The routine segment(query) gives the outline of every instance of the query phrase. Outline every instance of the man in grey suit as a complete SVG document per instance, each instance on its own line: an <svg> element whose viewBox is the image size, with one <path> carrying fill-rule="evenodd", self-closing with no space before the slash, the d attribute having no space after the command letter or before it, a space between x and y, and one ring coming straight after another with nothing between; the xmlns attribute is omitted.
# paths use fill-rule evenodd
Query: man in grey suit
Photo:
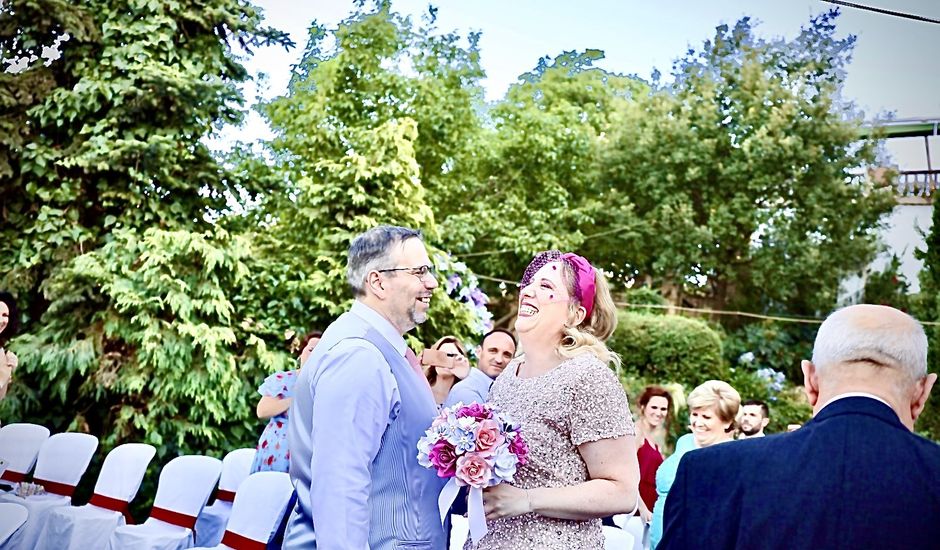
<svg viewBox="0 0 940 550"><path fill-rule="evenodd" d="M287 549L422 550L443 550L446 541L436 502L444 481L417 463L417 442L437 414L435 401L414 355L404 341L403 334L425 321L433 289L439 286L420 233L403 227L379 226L356 237L348 252L347 277L356 299L352 307L329 326L302 369L295 386L289 424L290 472L298 497L288 523L283 547Z"/></svg>
<svg viewBox="0 0 940 550"><path fill-rule="evenodd" d="M492 330L484 335L476 349L476 354L479 359L475 369L471 369L467 377L454 385L451 389L444 403L444 407L450 407L459 402L469 404L474 402L483 403L487 401L490 387L495 379L504 369L515 355L516 347L515 337L508 330L498 328Z"/></svg>

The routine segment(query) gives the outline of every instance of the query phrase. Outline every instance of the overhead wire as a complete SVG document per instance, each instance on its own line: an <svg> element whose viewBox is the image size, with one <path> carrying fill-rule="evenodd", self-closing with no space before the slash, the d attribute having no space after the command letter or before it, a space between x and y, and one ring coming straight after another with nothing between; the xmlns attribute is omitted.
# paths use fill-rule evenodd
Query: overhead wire
<svg viewBox="0 0 940 550"><path fill-rule="evenodd" d="M881 8L850 2L843 0L820 0L824 2L866 11L923 22L940 24L940 20L923 16Z"/></svg>

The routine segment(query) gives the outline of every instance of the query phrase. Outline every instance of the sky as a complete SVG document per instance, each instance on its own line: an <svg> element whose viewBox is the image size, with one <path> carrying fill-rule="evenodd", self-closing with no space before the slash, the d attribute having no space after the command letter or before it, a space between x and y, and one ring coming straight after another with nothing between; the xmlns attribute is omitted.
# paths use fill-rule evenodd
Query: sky
<svg viewBox="0 0 940 550"><path fill-rule="evenodd" d="M499 100L519 75L534 68L540 56L553 57L567 50L601 49L607 57L597 65L607 70L649 78L654 68L668 76L673 61L713 36L716 25L731 24L748 15L758 22L757 33L764 37L794 37L812 16L835 6L820 0L660 0L656 2L632 0L582 0L577 3L541 0L437 0L437 27L443 31L456 31L463 36L472 31L480 31L481 64L487 75L482 83L488 100ZM940 118L940 24L925 23L843 7L836 27L838 36L856 35L858 39L845 83L844 95L855 102L869 119L888 112L899 118ZM245 87L246 98L270 98L285 93L291 66L301 58L309 25L314 20L333 28L354 10L354 2L338 0L253 0L264 11L267 24L289 33L297 46L288 51L273 47L259 49L245 63L252 73L265 73L265 79ZM926 153L922 137L889 142L889 154L905 169L926 169ZM872 6L940 19L940 0L854 0ZM248 141L271 136L269 130L258 114L252 114L241 128L229 128L221 135L223 143L237 139ZM416 19L428 10L428 0L392 0L393 10ZM940 165L940 138L930 138L933 167Z"/></svg>

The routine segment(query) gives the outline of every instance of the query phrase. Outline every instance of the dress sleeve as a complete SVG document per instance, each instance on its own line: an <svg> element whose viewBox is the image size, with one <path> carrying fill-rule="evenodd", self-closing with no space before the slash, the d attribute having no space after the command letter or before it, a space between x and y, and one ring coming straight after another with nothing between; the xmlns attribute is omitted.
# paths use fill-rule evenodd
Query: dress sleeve
<svg viewBox="0 0 940 550"><path fill-rule="evenodd" d="M263 396L272 397L279 399L283 399L292 395L292 387L296 379L291 376L289 372L276 372L266 378L262 384L258 389L258 393Z"/></svg>
<svg viewBox="0 0 940 550"><path fill-rule="evenodd" d="M585 364L572 366L577 369L573 387L570 414L571 440L575 446L588 442L636 434L625 390L615 374L608 366L593 358Z"/></svg>

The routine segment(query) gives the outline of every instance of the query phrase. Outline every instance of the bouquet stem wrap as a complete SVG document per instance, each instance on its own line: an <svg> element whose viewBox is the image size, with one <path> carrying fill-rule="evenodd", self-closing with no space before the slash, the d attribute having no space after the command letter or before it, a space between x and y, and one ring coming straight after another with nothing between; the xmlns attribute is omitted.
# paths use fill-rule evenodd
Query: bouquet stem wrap
<svg viewBox="0 0 940 550"><path fill-rule="evenodd" d="M482 489L474 487L469 487L468 510L468 519L470 531L470 536L474 544L478 542L488 532L483 504L483 496ZM451 478L442 490L439 496L439 509L442 525L444 524L450 509L454 501L459 494L460 486L455 478Z"/></svg>

